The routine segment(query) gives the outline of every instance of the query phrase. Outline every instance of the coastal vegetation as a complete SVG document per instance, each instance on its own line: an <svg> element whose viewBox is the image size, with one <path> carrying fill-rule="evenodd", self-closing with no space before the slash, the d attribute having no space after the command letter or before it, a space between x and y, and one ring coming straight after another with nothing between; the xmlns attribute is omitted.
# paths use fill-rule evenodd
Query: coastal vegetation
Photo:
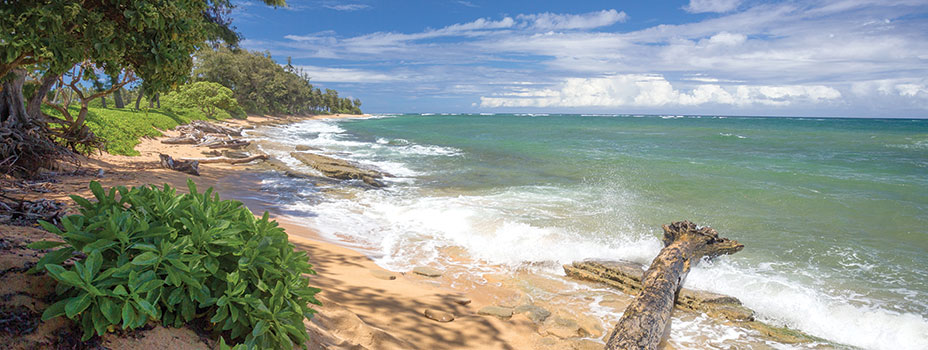
<svg viewBox="0 0 928 350"><path fill-rule="evenodd" d="M218 83L232 90L235 98L241 103L245 111L252 114L300 114L333 113L360 114L360 100L340 97L337 91L330 89L321 90L310 83L310 77L298 67L294 66L288 57L286 66L278 64L271 58L270 54L238 49L230 49L226 47L219 47L214 49L206 48L197 53L192 79L196 81L208 81Z"/></svg>
<svg viewBox="0 0 928 350"><path fill-rule="evenodd" d="M240 37L227 17L234 5L228 0L196 1L134 1L129 3L108 1L90 3L54 0L41 1L5 2L0 10L0 97L0 171L29 177L61 160L75 161L74 152L87 153L95 149L115 150L123 154L131 154L123 142L114 147L107 145L115 135L99 129L100 123L88 123L93 115L110 114L94 108L108 108L106 97L112 95L116 110L126 109L126 100L135 99L134 110L141 110L143 98L153 108L171 107L193 109L196 120L218 117L217 109L234 116L242 116L243 112L269 114L360 113L360 100L339 97L336 91L327 89L323 92L309 83L309 77L289 63L284 68L272 60L269 55L250 52L237 47ZM231 96L194 103L182 96L203 91ZM211 87L201 91L207 85L187 86L199 82L217 82L232 92ZM178 98L162 107L162 93ZM263 0L266 5L284 6L283 0ZM188 113L170 109L165 114ZM200 56L194 71L194 54Z"/></svg>
<svg viewBox="0 0 928 350"><path fill-rule="evenodd" d="M90 184L95 201L72 195L82 214L65 217L61 221L62 230L49 222L40 222L45 229L60 236L65 241L43 241L32 243L29 247L35 249L59 248L48 253L33 267L32 272L47 271L57 282L58 301L47 308L42 315L43 320L64 316L78 322L83 330L83 340L117 329L133 330L155 319L165 325L178 327L199 319L206 322L209 331L220 337L220 349L234 343L234 349L291 349L296 343L304 346L308 336L302 321L311 317L314 311L309 305L320 303L313 297L319 290L308 286L308 278L302 274L314 274L305 252L295 251L286 233L266 214L258 220L241 202L220 199L211 188L200 194L192 181L188 181L189 194L179 194L171 187L118 187L105 191L97 181ZM77 253L87 257L68 266L64 263Z"/></svg>

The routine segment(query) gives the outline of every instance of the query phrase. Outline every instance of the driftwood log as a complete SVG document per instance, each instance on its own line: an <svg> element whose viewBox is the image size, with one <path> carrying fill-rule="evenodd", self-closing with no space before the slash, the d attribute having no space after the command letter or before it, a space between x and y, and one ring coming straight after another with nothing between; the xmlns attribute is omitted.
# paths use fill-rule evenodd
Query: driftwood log
<svg viewBox="0 0 928 350"><path fill-rule="evenodd" d="M198 167L199 166L199 162L195 160L192 161L188 160L174 160L171 156L164 154L159 154L160 162L161 166L165 168L186 173L197 176L201 176L200 175Z"/></svg>
<svg viewBox="0 0 928 350"><path fill-rule="evenodd" d="M691 266L697 264L702 257L712 258L719 255L736 253L745 247L736 241L720 237L714 229L707 227L698 228L696 224L686 221L682 221L663 226L664 233L663 248L645 273L641 282L643 289L625 311L609 337L605 346L605 350L648 349L656 349L668 325L678 292Z"/></svg>
<svg viewBox="0 0 928 350"><path fill-rule="evenodd" d="M269 156L265 154L260 154L256 155L253 155L243 158L218 157L202 158L184 158L179 161L193 161L197 162L201 164L216 163L221 163L234 164L247 163L256 160L265 160L269 158Z"/></svg>

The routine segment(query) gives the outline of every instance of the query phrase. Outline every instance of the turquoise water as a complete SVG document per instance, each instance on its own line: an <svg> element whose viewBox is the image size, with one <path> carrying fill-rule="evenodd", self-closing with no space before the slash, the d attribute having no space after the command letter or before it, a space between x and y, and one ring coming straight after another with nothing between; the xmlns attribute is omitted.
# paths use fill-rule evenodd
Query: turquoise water
<svg viewBox="0 0 928 350"><path fill-rule="evenodd" d="M628 259L646 263L658 252L659 225L685 219L717 229L722 235L745 243L745 251L695 268L686 285L735 295L769 321L785 324L836 342L868 348L928 349L928 120L834 119L724 117L529 115L403 115L369 119L303 123L282 129L278 139L331 149L341 156L397 174L387 191L365 191L351 200L321 199L306 208L320 214L316 223L323 231L350 236L380 250L383 264L397 267L440 257L422 253L439 246L460 246L480 261L516 267L540 263L554 269L560 264L584 258Z"/></svg>

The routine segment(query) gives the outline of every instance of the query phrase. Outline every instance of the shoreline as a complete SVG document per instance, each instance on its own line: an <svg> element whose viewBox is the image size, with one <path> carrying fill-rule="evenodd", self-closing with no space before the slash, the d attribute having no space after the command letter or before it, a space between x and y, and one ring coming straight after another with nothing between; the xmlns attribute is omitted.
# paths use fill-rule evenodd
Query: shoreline
<svg viewBox="0 0 928 350"><path fill-rule="evenodd" d="M267 209L286 231L297 249L309 251L310 261L318 274L310 278L310 285L322 289L317 296L323 305L313 319L305 323L311 336L309 349L450 349L469 348L492 349L527 349L532 348L601 349L601 343L576 339L546 345L537 333L533 322L521 314L508 319L476 314L479 308L491 304L496 297L479 293L456 291L436 284L433 279L408 273L390 272L376 265L372 259L360 252L326 239L310 228L300 225L297 218L282 216L273 212L272 203L262 203L256 180L265 171L256 169L255 164L201 164L201 176L197 177L160 167L157 154L164 153L176 157L201 157L204 150L192 145L162 145L159 140L178 135L172 130L162 130L163 137L142 139L138 146L139 156L127 156L104 154L83 160L80 169L63 169L54 173L47 192L28 193L24 199L47 199L65 203L72 212L76 211L68 195L92 196L88 187L89 181L99 181L103 187L169 184L180 192L186 192L186 178L193 179L201 191L212 186L222 198L240 200L258 215ZM195 337L188 328L176 329L158 327L135 341L109 333L102 342L116 347L157 348L172 337L188 339L181 348L199 349ZM244 128L288 124L304 120L369 117L365 115L327 115L302 117L294 116L282 117L250 116L244 120L227 119L219 123ZM452 322L438 322L425 316L425 309L447 312L455 316ZM29 228L23 238L48 233L34 228ZM458 303L461 298L472 300L467 306ZM9 226L9 233L17 229Z"/></svg>
<svg viewBox="0 0 928 350"><path fill-rule="evenodd" d="M318 275L311 277L311 285L323 289L317 296L324 304L307 327L312 336L310 349L448 349L469 348L492 349L600 349L613 324L590 315L590 303L608 307L620 313L632 298L617 291L592 294L589 290L605 289L601 285L573 280L561 280L529 271L507 271L490 266L485 267L500 273L468 277L465 270L449 269L442 276L430 278L417 275L410 271L390 272L378 266L371 257L346 242L324 237L318 232L302 224L299 217L287 215L259 190L261 179L268 170L254 164L202 164L200 177L192 177L201 190L212 186L223 198L241 200L256 214L267 210L285 229L298 249L307 250ZM45 197L68 203L67 194L90 195L86 184L92 180L100 181L104 187L169 183L183 193L188 175L159 167L157 159L159 152L176 157L202 157L203 149L190 145L168 145L159 143L161 138L176 136L174 131L163 131L164 137L143 140L136 148L142 155L133 157L106 154L86 161L91 171L85 175L60 177L53 195ZM252 116L245 120L225 119L224 124L247 128L288 124L305 120L368 117L352 115L280 117ZM529 319L532 313L516 313L509 319L477 314L484 306L504 306L512 309L526 305L540 306L551 315L549 321ZM426 318L425 310L446 312L455 316L453 321L445 323ZM525 288L541 290L552 295L563 294L556 300L534 300ZM464 259L452 249L440 253ZM466 306L456 302L461 297L471 300ZM674 345L665 341L663 349L674 349ZM102 177L91 176L100 170L104 171Z"/></svg>

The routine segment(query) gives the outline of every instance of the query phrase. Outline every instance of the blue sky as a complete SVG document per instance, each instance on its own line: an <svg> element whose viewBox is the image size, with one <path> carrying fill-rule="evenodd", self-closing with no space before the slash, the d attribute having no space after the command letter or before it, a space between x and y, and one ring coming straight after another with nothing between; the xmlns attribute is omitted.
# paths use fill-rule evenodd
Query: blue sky
<svg viewBox="0 0 928 350"><path fill-rule="evenodd" d="M360 98L367 113L489 112L610 113L928 117L928 0L876 1L853 0L776 2L739 0L637 1L484 1L479 0L381 1L288 0L289 8L269 8L259 2L239 1L231 17L245 39L244 48L269 52L280 63L289 56L310 75L315 85L337 89L342 95Z"/></svg>

